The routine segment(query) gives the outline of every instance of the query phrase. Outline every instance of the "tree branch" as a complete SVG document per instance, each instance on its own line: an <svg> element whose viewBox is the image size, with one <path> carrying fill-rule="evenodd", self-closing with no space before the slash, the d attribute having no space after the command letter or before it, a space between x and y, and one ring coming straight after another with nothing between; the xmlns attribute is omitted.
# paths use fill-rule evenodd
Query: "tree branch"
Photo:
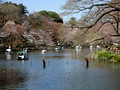
<svg viewBox="0 0 120 90"><path fill-rule="evenodd" d="M100 40L104 39L104 38L108 36L103 36L103 37L93 40L87 43L85 44L87 44Z"/></svg>
<svg viewBox="0 0 120 90"><path fill-rule="evenodd" d="M109 13L114 12L112 11L116 11L116 9L112 9L114 10L111 10L102 14L95 22L94 24L87 26L81 27L77 27L81 29L88 28L89 29L96 25L102 17L103 17Z"/></svg>

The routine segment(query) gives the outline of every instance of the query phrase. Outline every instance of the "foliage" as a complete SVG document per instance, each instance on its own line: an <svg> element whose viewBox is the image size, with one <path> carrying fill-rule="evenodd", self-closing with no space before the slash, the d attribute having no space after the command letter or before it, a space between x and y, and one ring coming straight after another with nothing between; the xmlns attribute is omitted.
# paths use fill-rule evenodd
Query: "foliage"
<svg viewBox="0 0 120 90"><path fill-rule="evenodd" d="M12 20L10 21L15 21L16 23L21 24L23 20L25 15L28 11L27 11L25 6L21 4L18 5L14 3L8 2L4 2L6 3L2 3L0 6L1 10L0 8L0 23L1 23L0 27L2 27L7 21Z"/></svg>
<svg viewBox="0 0 120 90"><path fill-rule="evenodd" d="M71 17L69 21L69 25L70 24L72 28L76 26L77 22L75 17Z"/></svg>
<svg viewBox="0 0 120 90"><path fill-rule="evenodd" d="M28 19L30 23L31 28L35 31L33 32L36 32L36 34L32 34L32 37L35 38L35 43L38 38L38 41L41 40L40 45L53 45L53 41L55 43L58 39L59 41L59 34L61 33L58 33L61 28L61 23L57 23L52 20L51 19L51 18L47 16L46 11L43 11L39 12L35 12L29 15L28 18ZM38 32L39 35L37 35Z"/></svg>
<svg viewBox="0 0 120 90"><path fill-rule="evenodd" d="M109 52L101 50L100 51L96 51L95 54L101 59L112 60L116 60L120 61L120 55L113 52Z"/></svg>
<svg viewBox="0 0 120 90"><path fill-rule="evenodd" d="M19 7L20 11L21 14L24 15L28 13L27 8L22 4L18 4L20 5L16 5Z"/></svg>
<svg viewBox="0 0 120 90"><path fill-rule="evenodd" d="M60 17L56 12L50 11L48 13L49 17L53 18L55 22L62 23L63 23L62 17L61 19Z"/></svg>
<svg viewBox="0 0 120 90"><path fill-rule="evenodd" d="M44 16L48 16L49 15L47 11L45 10L41 10L43 11L39 11L38 13Z"/></svg>
<svg viewBox="0 0 120 90"><path fill-rule="evenodd" d="M47 16L51 18L52 19L54 19L52 20L58 23L63 23L63 20L56 12L43 10L43 11L38 12L40 15Z"/></svg>
<svg viewBox="0 0 120 90"><path fill-rule="evenodd" d="M53 21L58 22L59 22L59 18L58 14L55 14L57 13L50 11L52 12L48 12L44 10L43 11L37 12L35 12L29 15L28 18L29 21L32 28L38 28L36 29L40 28L43 29L52 28L50 27L55 25L53 23L49 24L49 23ZM53 20L50 18L54 18L54 20Z"/></svg>
<svg viewBox="0 0 120 90"><path fill-rule="evenodd" d="M10 5L8 4L14 5L19 8L19 11L21 15L26 15L28 12L27 7L25 6L21 3L17 5L16 3L8 2L3 3L8 5Z"/></svg>
<svg viewBox="0 0 120 90"><path fill-rule="evenodd" d="M60 29L62 32L62 25L63 21L61 17L55 12L50 11L48 12L44 10L39 12L34 12L28 15L28 16L26 15L28 12L26 7L22 4L18 4L9 2L5 2L0 5L0 8L3 8L1 9L0 10L0 26L1 28L0 37L4 37L3 43L7 46L11 45L14 48L18 48L26 45L31 46L37 47L41 46L45 46L45 45L49 46L53 46L56 41L61 39L59 37L61 33L59 33ZM2 35L3 32L6 35Z"/></svg>
<svg viewBox="0 0 120 90"><path fill-rule="evenodd" d="M2 33L6 33L6 36L4 40L4 44L7 46L11 45L11 46L15 48L16 46L20 44L20 45L24 45L24 44L23 40L26 39L22 36L24 32L24 27L22 25L18 25L17 23L17 25L12 23L11 24L9 20L9 23L6 23L3 27L1 31Z"/></svg>
<svg viewBox="0 0 120 90"><path fill-rule="evenodd" d="M17 21L17 20L20 21L21 17L19 12L19 8L12 4L6 3L4 3L0 5L0 8L3 8L1 9L0 10L0 15L1 13L0 17L0 21L3 25L9 20ZM20 20L18 20L18 19L19 19Z"/></svg>
<svg viewBox="0 0 120 90"><path fill-rule="evenodd" d="M50 31L52 32L52 37L54 42L60 41L60 37L61 33L58 32L61 30L63 30L63 28L61 23L53 23L53 24Z"/></svg>
<svg viewBox="0 0 120 90"><path fill-rule="evenodd" d="M39 14L37 12L33 12L35 13L29 15L28 17L29 23L30 21L31 28L35 29L36 28L37 29L42 27L43 17Z"/></svg>

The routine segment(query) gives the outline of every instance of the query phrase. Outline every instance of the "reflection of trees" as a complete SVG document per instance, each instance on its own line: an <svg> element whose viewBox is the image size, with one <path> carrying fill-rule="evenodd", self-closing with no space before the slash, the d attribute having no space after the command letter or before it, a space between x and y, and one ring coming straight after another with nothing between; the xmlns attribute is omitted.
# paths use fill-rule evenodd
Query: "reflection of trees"
<svg viewBox="0 0 120 90"><path fill-rule="evenodd" d="M67 54L65 58L69 59L67 60L71 59L76 60L77 59L84 60L84 58L87 54L85 53L88 52L89 54L89 49L85 49L84 48L80 49L77 50L73 49L74 50L69 49L65 51L68 55Z"/></svg>
<svg viewBox="0 0 120 90"><path fill-rule="evenodd" d="M19 86L18 87L19 83L25 82L24 81L26 80L27 76L28 75L17 70L12 69L8 69L2 68L4 69L0 69L0 89L3 88L1 89L6 88L4 89L13 88L18 88ZM22 87L24 87L23 85Z"/></svg>
<svg viewBox="0 0 120 90"><path fill-rule="evenodd" d="M64 58L64 55L59 55L57 56L47 56L45 57L49 59L54 58L58 58L60 59Z"/></svg>

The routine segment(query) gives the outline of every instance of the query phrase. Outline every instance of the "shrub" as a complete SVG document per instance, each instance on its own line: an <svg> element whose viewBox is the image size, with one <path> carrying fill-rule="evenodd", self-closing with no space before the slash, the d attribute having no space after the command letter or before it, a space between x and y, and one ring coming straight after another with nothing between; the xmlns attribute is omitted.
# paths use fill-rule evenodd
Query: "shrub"
<svg viewBox="0 0 120 90"><path fill-rule="evenodd" d="M120 55L118 55L118 54L105 51L99 50L101 51L96 51L95 53L98 57L100 59L113 60L115 60L120 61Z"/></svg>

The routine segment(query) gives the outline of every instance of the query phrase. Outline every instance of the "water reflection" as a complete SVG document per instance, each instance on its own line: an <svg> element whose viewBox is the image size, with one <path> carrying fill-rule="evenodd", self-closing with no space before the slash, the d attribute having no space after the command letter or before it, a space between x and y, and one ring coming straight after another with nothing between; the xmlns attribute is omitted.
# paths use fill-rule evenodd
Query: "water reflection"
<svg viewBox="0 0 120 90"><path fill-rule="evenodd" d="M11 55L10 54L6 54L6 59L9 60L11 59Z"/></svg>
<svg viewBox="0 0 120 90"><path fill-rule="evenodd" d="M76 49L76 56L78 59L80 54L81 55L82 54L81 50L82 51L81 49Z"/></svg>
<svg viewBox="0 0 120 90"><path fill-rule="evenodd" d="M29 54L29 60L25 61L17 61L15 57L11 56L13 57L9 60L5 60L3 59L7 59L5 55L2 56L2 59L0 56L0 89L3 90L7 90L9 89L14 90L18 89L22 90L26 89L27 90L119 90L120 86L119 87L120 77L119 79L120 71L120 64L118 63L108 62L100 60L92 59L90 59L88 64L86 64L85 57L89 54L91 53L89 48L87 49L82 48L81 50L70 49L64 50L59 52L49 51L45 54L41 54L41 51L37 51L31 52ZM44 59L45 61L42 60Z"/></svg>
<svg viewBox="0 0 120 90"><path fill-rule="evenodd" d="M28 74L23 73L20 71L14 69L4 68L0 68L0 87L4 88L2 89L6 89L10 88L8 89L12 88L10 89L14 88L12 89L16 88L17 88L17 87L20 83L24 83L25 79L26 81L27 75ZM22 88L24 87L23 85Z"/></svg>
<svg viewBox="0 0 120 90"><path fill-rule="evenodd" d="M90 48L90 53L93 53L95 51L94 48Z"/></svg>

